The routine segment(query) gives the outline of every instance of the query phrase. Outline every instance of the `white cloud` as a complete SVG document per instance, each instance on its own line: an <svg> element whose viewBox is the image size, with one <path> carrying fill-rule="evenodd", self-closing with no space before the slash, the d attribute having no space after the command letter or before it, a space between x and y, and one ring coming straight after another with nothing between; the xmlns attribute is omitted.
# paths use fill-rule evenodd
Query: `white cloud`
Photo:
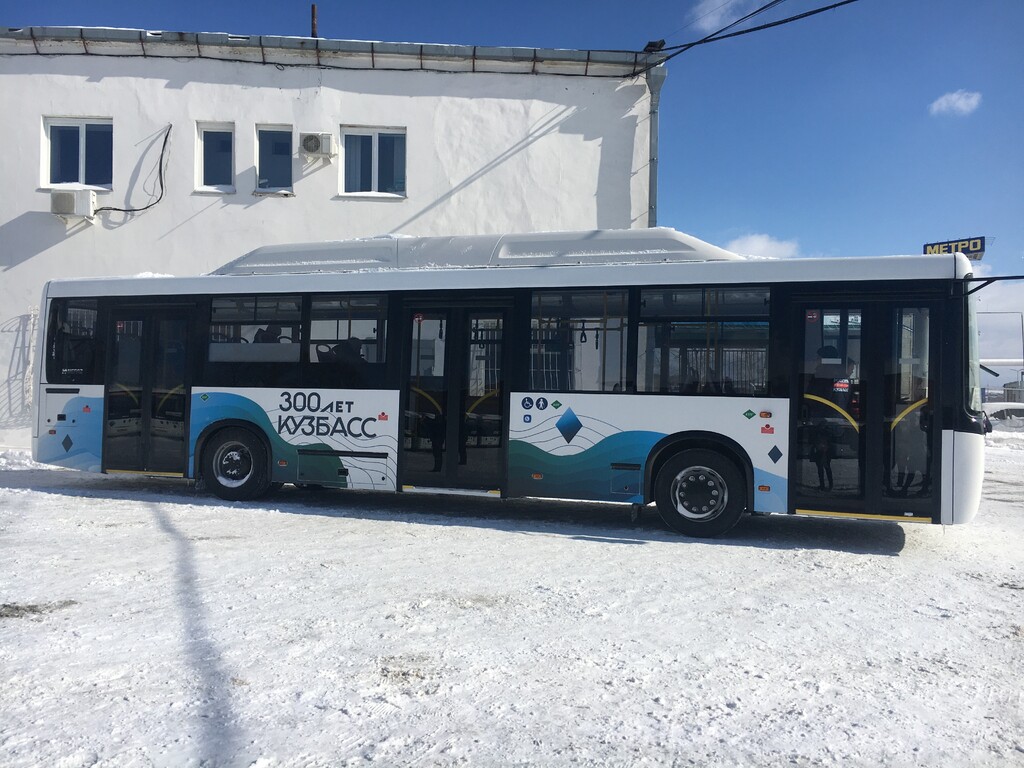
<svg viewBox="0 0 1024 768"><path fill-rule="evenodd" d="M947 93L935 100L928 108L931 115L941 115L948 114L962 116L968 115L975 111L981 104L982 96L979 92L971 92L961 89L954 92Z"/></svg>
<svg viewBox="0 0 1024 768"><path fill-rule="evenodd" d="M701 0L692 11L694 27L703 34L714 32L753 10L756 6L756 0Z"/></svg>
<svg viewBox="0 0 1024 768"><path fill-rule="evenodd" d="M792 258L800 256L798 240L778 240L766 234L749 234L733 240L726 245L726 249L745 255L772 258Z"/></svg>

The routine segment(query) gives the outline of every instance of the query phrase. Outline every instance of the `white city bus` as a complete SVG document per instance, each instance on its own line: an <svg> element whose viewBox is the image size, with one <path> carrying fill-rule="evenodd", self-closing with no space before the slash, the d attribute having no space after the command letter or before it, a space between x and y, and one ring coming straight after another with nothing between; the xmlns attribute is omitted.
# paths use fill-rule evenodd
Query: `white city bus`
<svg viewBox="0 0 1024 768"><path fill-rule="evenodd" d="M573 499L656 506L668 525L688 535L717 535L730 529L744 512L813 515L953 524L971 520L979 505L983 455L983 429L968 260L959 255L751 261L669 229L443 238L398 238L261 248L208 276L54 280L44 288L33 447L35 460L90 471L194 478L222 498L247 501L285 483L336 488Z"/></svg>

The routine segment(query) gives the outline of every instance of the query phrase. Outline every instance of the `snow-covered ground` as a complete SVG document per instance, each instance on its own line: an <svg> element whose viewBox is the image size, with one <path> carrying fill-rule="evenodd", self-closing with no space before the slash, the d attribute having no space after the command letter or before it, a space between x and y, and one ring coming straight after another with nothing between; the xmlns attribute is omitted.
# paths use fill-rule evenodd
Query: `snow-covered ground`
<svg viewBox="0 0 1024 768"><path fill-rule="evenodd" d="M964 766L1024 764L1024 499L1024 431L998 431L990 437L983 506L974 524L952 528L781 517L747 519L725 540L689 540L667 533L651 514L636 526L616 507L288 491L258 504L224 504L179 482L95 476L35 466L18 450L0 454L0 766L90 766L587 765L879 765Z"/></svg>

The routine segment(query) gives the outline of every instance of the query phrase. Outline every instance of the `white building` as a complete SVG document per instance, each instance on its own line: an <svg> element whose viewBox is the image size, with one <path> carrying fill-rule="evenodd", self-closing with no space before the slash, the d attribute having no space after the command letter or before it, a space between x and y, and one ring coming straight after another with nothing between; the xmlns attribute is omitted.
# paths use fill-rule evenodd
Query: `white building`
<svg viewBox="0 0 1024 768"><path fill-rule="evenodd" d="M177 275L204 273L260 245L393 234L428 235L645 227L655 223L657 99L665 68L641 72L652 62L642 53L475 47L77 28L0 28L0 140L8 149L0 158L0 377L0 442L26 442L29 411L28 370L39 290L48 278L154 272Z"/></svg>

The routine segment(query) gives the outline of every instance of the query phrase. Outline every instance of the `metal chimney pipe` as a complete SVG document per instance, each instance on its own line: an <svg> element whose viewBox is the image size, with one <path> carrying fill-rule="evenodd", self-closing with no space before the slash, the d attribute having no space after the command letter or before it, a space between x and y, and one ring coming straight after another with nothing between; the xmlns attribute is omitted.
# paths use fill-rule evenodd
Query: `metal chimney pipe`
<svg viewBox="0 0 1024 768"><path fill-rule="evenodd" d="M318 37L317 5L314 2L311 6L311 37L316 38Z"/></svg>

